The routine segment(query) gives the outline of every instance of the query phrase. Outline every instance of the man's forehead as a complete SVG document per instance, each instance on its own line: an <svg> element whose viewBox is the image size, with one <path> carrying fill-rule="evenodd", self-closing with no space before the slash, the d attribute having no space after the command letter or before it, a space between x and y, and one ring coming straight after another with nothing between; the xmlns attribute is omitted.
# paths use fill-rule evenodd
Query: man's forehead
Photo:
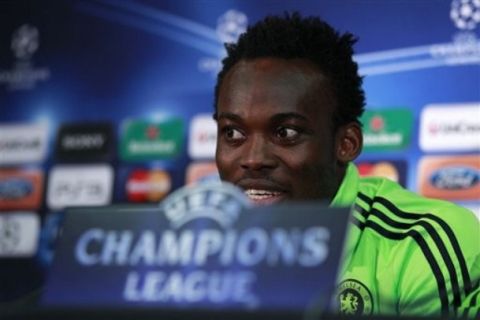
<svg viewBox="0 0 480 320"><path fill-rule="evenodd" d="M245 117L247 113L254 112L258 113L269 112L269 117L273 113L296 113L306 117L315 114L316 116L320 110L322 114L334 104L334 97L333 92L324 75L307 60L300 59L259 58L251 60L242 60L235 65L224 78L219 97L218 112L227 111Z"/></svg>

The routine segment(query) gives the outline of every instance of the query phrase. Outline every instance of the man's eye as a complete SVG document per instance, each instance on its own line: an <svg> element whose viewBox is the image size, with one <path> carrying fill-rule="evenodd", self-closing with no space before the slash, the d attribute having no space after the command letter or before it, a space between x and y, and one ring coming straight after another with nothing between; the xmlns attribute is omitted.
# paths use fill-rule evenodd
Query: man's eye
<svg viewBox="0 0 480 320"><path fill-rule="evenodd" d="M299 133L299 131L295 129L284 127L279 127L276 131L276 133L277 137L283 139L292 140L298 137Z"/></svg>
<svg viewBox="0 0 480 320"><path fill-rule="evenodd" d="M227 140L233 141L240 140L244 138L244 134L239 131L239 130L232 128L225 128L224 130L224 134Z"/></svg>

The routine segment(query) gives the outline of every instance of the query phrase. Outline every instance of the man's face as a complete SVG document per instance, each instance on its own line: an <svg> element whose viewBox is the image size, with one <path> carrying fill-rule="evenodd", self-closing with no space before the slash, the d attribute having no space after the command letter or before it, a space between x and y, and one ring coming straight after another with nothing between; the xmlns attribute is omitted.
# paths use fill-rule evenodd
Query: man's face
<svg viewBox="0 0 480 320"><path fill-rule="evenodd" d="M261 58L252 60L238 62L225 76L220 87L217 111L218 134L217 143L216 160L221 179L232 183L244 189L248 197L256 204L270 204L285 200L332 199L339 185L339 177L334 150L335 143L332 122L332 116L335 100L324 76L309 62L302 60L290 60L274 58Z"/></svg>

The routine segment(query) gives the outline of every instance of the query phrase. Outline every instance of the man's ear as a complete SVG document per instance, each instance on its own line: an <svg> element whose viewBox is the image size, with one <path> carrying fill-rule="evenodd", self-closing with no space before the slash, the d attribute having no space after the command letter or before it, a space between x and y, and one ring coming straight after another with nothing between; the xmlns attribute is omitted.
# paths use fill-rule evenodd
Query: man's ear
<svg viewBox="0 0 480 320"><path fill-rule="evenodd" d="M338 128L336 135L336 144L335 148L336 156L337 161L342 164L345 165L357 158L360 153L362 149L363 143L363 136L361 128L359 123L355 122L351 122Z"/></svg>

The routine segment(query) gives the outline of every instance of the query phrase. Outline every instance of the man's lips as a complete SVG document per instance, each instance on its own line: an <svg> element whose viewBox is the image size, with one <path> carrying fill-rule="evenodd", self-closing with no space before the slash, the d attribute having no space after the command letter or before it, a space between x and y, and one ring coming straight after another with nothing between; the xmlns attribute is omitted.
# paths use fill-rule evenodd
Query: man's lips
<svg viewBox="0 0 480 320"><path fill-rule="evenodd" d="M275 203L280 201L284 199L287 194L284 188L273 182L267 180L246 179L238 181L237 186L242 188L247 196L254 204L261 205L267 205Z"/></svg>

